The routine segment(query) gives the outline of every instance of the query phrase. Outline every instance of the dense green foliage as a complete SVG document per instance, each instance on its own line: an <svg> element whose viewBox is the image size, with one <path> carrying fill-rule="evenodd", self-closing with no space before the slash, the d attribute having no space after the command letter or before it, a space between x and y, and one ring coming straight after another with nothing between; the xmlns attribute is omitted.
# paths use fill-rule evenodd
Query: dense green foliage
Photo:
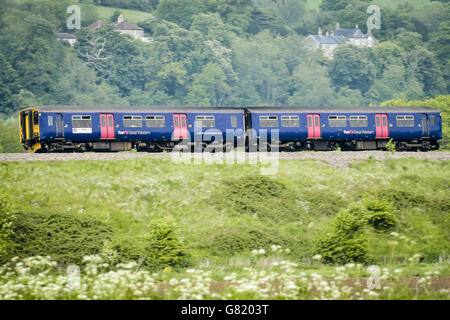
<svg viewBox="0 0 450 320"><path fill-rule="evenodd" d="M115 32L108 26L93 30L83 29L76 32L78 40L74 47L56 40L56 32L74 32L66 29L65 21L68 16L65 10L71 1L41 0L0 0L0 112L10 114L24 107L39 104L120 104L265 105L358 105L377 104L390 99L422 99L448 93L449 74L448 57L448 28L449 4L440 2L419 2L411 4L381 4L382 28L373 32L381 42L374 48L360 49L348 46L337 49L335 59L330 61L317 52L306 49L302 42L307 35L316 33L319 25L325 30L333 30L335 22L340 22L341 27L354 27L357 23L365 33L366 11L369 1L356 0L326 1L319 2L320 6L312 6L307 0L198 0L194 1L176 0L110 0L80 1L82 12L82 27L99 18L96 8L127 9L141 10L147 16L139 24L154 41L146 43ZM111 15L117 17L118 11L112 11Z"/></svg>
<svg viewBox="0 0 450 320"><path fill-rule="evenodd" d="M281 161L279 173L269 178L258 176L258 166L246 165L188 165L174 164L168 159L131 159L124 161L79 161L48 163L40 162L0 164L0 189L15 207L17 221L13 223L14 232L12 236L14 253L22 256L38 254L54 256L57 261L73 261L81 258L82 254L100 254L112 264L132 260L149 270L173 267L196 266L208 259L212 264L233 266L238 261L245 261L254 249L269 250L274 244L290 249L289 257L294 261L307 264L316 253L322 255L323 262L338 263L358 261L376 264L400 264L416 253L428 264L445 260L449 251L450 205L448 186L449 161L432 162L409 159L388 160L381 162L369 161L353 165L351 170L343 170L319 163L304 161Z"/></svg>
<svg viewBox="0 0 450 320"><path fill-rule="evenodd" d="M4 121L0 117L0 152L11 153L24 152L23 148L20 144L19 138L19 134L18 119L14 117Z"/></svg>
<svg viewBox="0 0 450 320"><path fill-rule="evenodd" d="M10 238L13 233L13 224L15 221L14 208L13 210L12 202L8 195L0 191L0 262L6 262L10 256L9 253L13 243Z"/></svg>
<svg viewBox="0 0 450 320"><path fill-rule="evenodd" d="M34 255L50 256L56 261L60 263L73 263L80 264L84 256L88 255L99 254L104 244L111 236L111 229L104 223L92 217L86 217L69 213L52 214L38 213L17 213L11 238L14 244L10 253L10 257L18 256L23 257Z"/></svg>

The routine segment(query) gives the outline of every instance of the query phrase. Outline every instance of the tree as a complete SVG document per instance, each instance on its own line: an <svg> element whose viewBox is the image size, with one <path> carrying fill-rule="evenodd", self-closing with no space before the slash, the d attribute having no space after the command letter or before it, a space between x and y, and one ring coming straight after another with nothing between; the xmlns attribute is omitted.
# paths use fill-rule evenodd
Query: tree
<svg viewBox="0 0 450 320"><path fill-rule="evenodd" d="M375 79L376 71L375 66L368 57L366 49L348 45L339 47L334 50L334 58L329 64L328 68L329 76L333 85L337 88L344 87L348 87L351 89L357 89L364 93L368 91Z"/></svg>
<svg viewBox="0 0 450 320"><path fill-rule="evenodd" d="M18 76L16 71L12 67L2 54L0 52L0 113L9 113L13 111L17 108L17 104L16 95L20 90L20 86Z"/></svg>
<svg viewBox="0 0 450 320"><path fill-rule="evenodd" d="M335 99L334 92L329 79L327 76L327 68L316 63L311 64L300 64L295 70L293 74L293 85L294 91L292 96L288 100L289 105L304 105L325 106L333 105Z"/></svg>
<svg viewBox="0 0 450 320"><path fill-rule="evenodd" d="M225 100L230 93L231 89L226 82L226 76L223 70L217 65L209 62L204 68L201 73L195 76L193 82L186 99L187 104L198 105L205 105L222 106Z"/></svg>
<svg viewBox="0 0 450 320"><path fill-rule="evenodd" d="M161 0L158 5L156 14L159 19L169 21L175 23L183 28L189 28L192 22L195 15L208 12L211 7L212 1L196 0Z"/></svg>

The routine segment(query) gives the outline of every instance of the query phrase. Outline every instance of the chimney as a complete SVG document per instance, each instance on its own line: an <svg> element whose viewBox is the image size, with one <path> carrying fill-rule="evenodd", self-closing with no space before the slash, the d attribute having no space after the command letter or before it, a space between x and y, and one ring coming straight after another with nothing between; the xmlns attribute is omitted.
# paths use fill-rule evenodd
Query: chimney
<svg viewBox="0 0 450 320"><path fill-rule="evenodd" d="M326 36L329 36L329 31L327 31L326 34Z"/></svg>
<svg viewBox="0 0 450 320"><path fill-rule="evenodd" d="M117 19L117 22L120 23L124 21L124 17L123 14L120 14Z"/></svg>
<svg viewBox="0 0 450 320"><path fill-rule="evenodd" d="M322 30L319 26L318 31L318 35L321 36L322 36Z"/></svg>
<svg viewBox="0 0 450 320"><path fill-rule="evenodd" d="M339 29L340 29L340 25L338 21L336 24L336 30Z"/></svg>
<svg viewBox="0 0 450 320"><path fill-rule="evenodd" d="M359 29L358 24L356 24L355 29Z"/></svg>

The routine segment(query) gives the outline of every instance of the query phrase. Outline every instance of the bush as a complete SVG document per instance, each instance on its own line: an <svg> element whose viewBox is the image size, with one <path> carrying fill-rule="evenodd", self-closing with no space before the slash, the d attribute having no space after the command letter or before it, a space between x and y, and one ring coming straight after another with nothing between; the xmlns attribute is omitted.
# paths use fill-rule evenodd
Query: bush
<svg viewBox="0 0 450 320"><path fill-rule="evenodd" d="M219 208L231 208L237 213L243 215L248 215L262 219L268 219L271 221L292 221L299 216L300 211L296 204L296 195L281 182L262 176L244 176L225 180L213 199L217 199Z"/></svg>
<svg viewBox="0 0 450 320"><path fill-rule="evenodd" d="M12 121L3 122L0 118L0 152L11 153L15 153L24 152L23 148L20 143L19 138L19 128L17 124L17 120L14 124Z"/></svg>
<svg viewBox="0 0 450 320"><path fill-rule="evenodd" d="M235 226L231 227L225 227L215 231L213 235L206 239L204 243L200 244L200 247L211 250L211 253L217 256L231 256L246 250L258 249L263 248L267 248L271 245L275 244L292 249L294 243L290 243L285 239L276 231L272 228L261 228L250 226Z"/></svg>
<svg viewBox="0 0 450 320"><path fill-rule="evenodd" d="M12 227L13 222L15 217L13 213L13 208L12 208L10 199L5 194L0 191L0 262L5 262L7 259L8 253L10 249L11 245L11 240L10 238L13 232Z"/></svg>
<svg viewBox="0 0 450 320"><path fill-rule="evenodd" d="M143 266L149 269L161 269L167 266L178 267L185 267L189 265L189 256L182 241L177 237L174 225L166 222L152 223L149 228L149 233L142 237L137 239L129 238L124 239L113 247L119 254L120 260L125 261L137 261Z"/></svg>
<svg viewBox="0 0 450 320"><path fill-rule="evenodd" d="M391 229L396 225L397 220L393 212L393 208L390 202L382 199L374 198L366 199L364 202L367 211L366 215L368 224L372 226L379 231L383 231Z"/></svg>
<svg viewBox="0 0 450 320"><path fill-rule="evenodd" d="M353 207L338 214L335 218L331 226L325 230L325 234L318 237L314 244L314 253L322 256L322 261L325 263L336 264L343 264L351 262L359 262L363 263L367 262L368 245L363 233L365 221L363 213L358 207Z"/></svg>
<svg viewBox="0 0 450 320"><path fill-rule="evenodd" d="M64 264L71 263L80 264L84 256L99 254L105 242L109 240L112 232L108 225L96 219L85 216L78 216L68 213L51 214L33 213L18 213L13 229L14 232L11 237L13 243L13 247L11 251L12 256L26 257L39 255L44 256L51 256L56 262Z"/></svg>

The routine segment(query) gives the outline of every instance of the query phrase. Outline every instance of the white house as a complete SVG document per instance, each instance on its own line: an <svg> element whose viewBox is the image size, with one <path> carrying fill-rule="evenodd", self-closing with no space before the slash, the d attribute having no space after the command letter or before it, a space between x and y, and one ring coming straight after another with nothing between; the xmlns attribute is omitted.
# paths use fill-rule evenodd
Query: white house
<svg viewBox="0 0 450 320"><path fill-rule="evenodd" d="M304 45L310 48L315 49L320 49L328 58L332 59L334 49L340 45L347 44L351 44L360 47L371 47L375 45L378 41L371 32L364 34L358 27L356 24L355 29L348 29L340 28L339 23L336 23L336 29L330 33L328 32L324 36L320 27L319 27L317 35L310 35L303 41Z"/></svg>
<svg viewBox="0 0 450 320"><path fill-rule="evenodd" d="M61 40L69 42L69 43L71 46L74 45L77 40L77 38L75 34L65 33L59 33L57 36L57 40L59 41Z"/></svg>
<svg viewBox="0 0 450 320"><path fill-rule="evenodd" d="M148 38L144 37L144 29L132 23L128 22L124 20L124 16L121 14L113 25L114 25L116 30L121 33L123 34L127 34L135 38L135 39L139 39L145 42L152 42L153 40L152 38ZM103 25L103 21L102 20L98 20L96 21L87 27L90 29L94 29Z"/></svg>

